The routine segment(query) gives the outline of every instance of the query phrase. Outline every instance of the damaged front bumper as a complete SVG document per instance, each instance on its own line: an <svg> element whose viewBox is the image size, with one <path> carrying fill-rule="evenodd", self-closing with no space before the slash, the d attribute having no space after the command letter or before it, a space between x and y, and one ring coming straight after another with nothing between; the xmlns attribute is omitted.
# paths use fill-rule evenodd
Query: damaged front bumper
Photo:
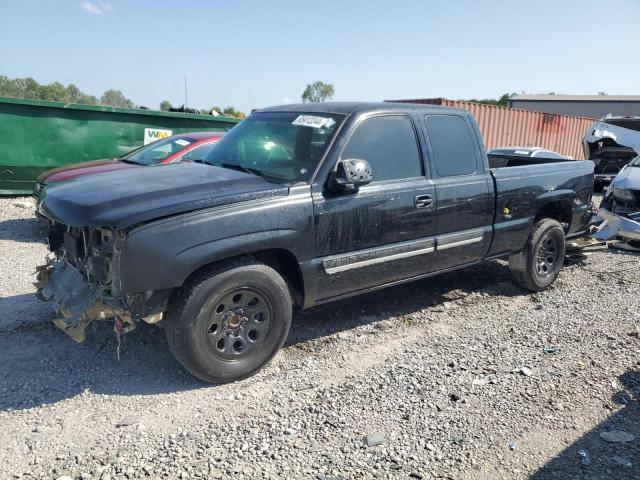
<svg viewBox="0 0 640 480"><path fill-rule="evenodd" d="M62 260L55 260L41 266L37 267L35 285L38 290L37 295L41 300L51 303L55 311L61 316L53 320L54 324L77 342L85 341L87 327L95 320L111 320L115 321L114 330L117 335L133 330L136 324L130 312L118 301L112 298L99 294L92 285L88 283L83 275L70 264Z"/></svg>
<svg viewBox="0 0 640 480"><path fill-rule="evenodd" d="M592 234L594 238L605 241L620 237L630 240L640 241L640 212L626 216L621 216L604 209L600 209L599 213L600 217L604 219L603 223L597 231Z"/></svg>

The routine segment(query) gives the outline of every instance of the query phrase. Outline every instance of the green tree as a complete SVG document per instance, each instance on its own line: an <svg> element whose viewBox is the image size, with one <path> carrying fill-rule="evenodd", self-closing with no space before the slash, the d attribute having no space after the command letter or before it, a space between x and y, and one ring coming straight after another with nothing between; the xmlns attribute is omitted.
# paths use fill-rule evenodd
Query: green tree
<svg viewBox="0 0 640 480"><path fill-rule="evenodd" d="M14 96L20 98L25 98L26 86L26 79L22 79L17 78L17 79L10 79L9 92L12 94L9 96Z"/></svg>
<svg viewBox="0 0 640 480"><path fill-rule="evenodd" d="M98 99L95 96L91 95L82 94L78 103L92 105L98 105L99 103Z"/></svg>
<svg viewBox="0 0 640 480"><path fill-rule="evenodd" d="M65 87L62 83L58 82L53 83L48 85L42 86L38 89L39 93L39 99L47 101L67 102L67 92Z"/></svg>
<svg viewBox="0 0 640 480"><path fill-rule="evenodd" d="M10 79L6 77L2 77L0 81L0 95L22 98L34 99L38 99L40 94L40 86L33 78L15 79Z"/></svg>
<svg viewBox="0 0 640 480"><path fill-rule="evenodd" d="M508 94L504 93L498 100L498 105L507 107L509 104L509 100L517 94L514 93Z"/></svg>
<svg viewBox="0 0 640 480"><path fill-rule="evenodd" d="M110 106L124 108L133 108L134 106L133 102L124 96L122 92L118 90L110 89L103 93L100 99L100 104Z"/></svg>
<svg viewBox="0 0 640 480"><path fill-rule="evenodd" d="M4 75L0 75L0 96L15 97L13 81Z"/></svg>
<svg viewBox="0 0 640 480"><path fill-rule="evenodd" d="M471 102L490 105L507 107L509 102L510 98L516 95L516 93L510 93L512 94L505 93L498 99L490 99L486 98L484 99L477 99L463 100Z"/></svg>
<svg viewBox="0 0 640 480"><path fill-rule="evenodd" d="M170 107L171 109L172 107L171 103L167 100L163 100L160 104L160 110L163 111L169 111Z"/></svg>
<svg viewBox="0 0 640 480"><path fill-rule="evenodd" d="M78 87L73 84L66 86L59 82L54 82L48 85L41 85L31 77L11 79L5 76L0 76L0 96L29 99L79 103L84 104L99 104L95 96L88 95L80 91Z"/></svg>
<svg viewBox="0 0 640 480"><path fill-rule="evenodd" d="M334 86L331 84L327 84L321 81L317 81L307 85L301 97L303 102L323 102L332 99L334 94Z"/></svg>
<svg viewBox="0 0 640 480"><path fill-rule="evenodd" d="M32 77L26 77L28 78L22 79L21 86L23 90L21 92L24 98L33 99L38 99L39 97L41 87Z"/></svg>
<svg viewBox="0 0 640 480"><path fill-rule="evenodd" d="M218 112L226 116L229 116L242 119L246 117L246 116L243 112L237 111L234 107L230 106L227 106L222 112ZM214 109L216 108L215 106Z"/></svg>
<svg viewBox="0 0 640 480"><path fill-rule="evenodd" d="M73 103L81 103L83 99L84 95L79 89L78 87L73 84L69 84L66 88L66 93L67 101Z"/></svg>

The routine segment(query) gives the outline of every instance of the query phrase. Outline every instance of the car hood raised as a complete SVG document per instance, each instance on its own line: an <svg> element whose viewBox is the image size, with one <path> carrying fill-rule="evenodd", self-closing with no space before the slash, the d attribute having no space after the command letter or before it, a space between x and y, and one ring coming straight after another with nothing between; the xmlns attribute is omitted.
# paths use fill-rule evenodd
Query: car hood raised
<svg viewBox="0 0 640 480"><path fill-rule="evenodd" d="M109 226L121 229L171 215L228 204L288 195L288 188L255 175L228 169L193 163L183 163L130 169L83 177L47 187L43 192L38 203L38 211L49 218L69 226Z"/></svg>

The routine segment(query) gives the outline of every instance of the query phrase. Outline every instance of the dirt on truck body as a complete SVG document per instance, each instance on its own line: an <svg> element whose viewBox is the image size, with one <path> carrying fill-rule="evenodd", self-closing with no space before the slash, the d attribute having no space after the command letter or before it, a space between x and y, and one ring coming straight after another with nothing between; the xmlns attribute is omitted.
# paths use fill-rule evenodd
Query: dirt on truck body
<svg viewBox="0 0 640 480"><path fill-rule="evenodd" d="M465 110L411 104L325 103L280 106L257 111L229 132L201 163L179 164L92 176L46 188L38 200L38 213L50 224L49 245L54 255L38 272L39 294L61 314L56 324L77 340L83 340L85 327L93 320L114 319L118 336L142 321L163 324L172 354L196 377L212 383L236 380L254 374L275 355L288 335L294 306L305 308L499 258L508 258L516 282L525 289L538 292L554 282L563 263L566 238L584 235L592 216L593 162L587 161L544 163L491 169L476 122Z"/></svg>

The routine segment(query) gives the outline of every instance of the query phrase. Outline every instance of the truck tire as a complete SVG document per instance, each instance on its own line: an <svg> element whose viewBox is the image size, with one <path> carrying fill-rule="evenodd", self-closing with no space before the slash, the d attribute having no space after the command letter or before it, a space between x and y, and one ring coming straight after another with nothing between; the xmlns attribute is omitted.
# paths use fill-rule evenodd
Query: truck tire
<svg viewBox="0 0 640 480"><path fill-rule="evenodd" d="M170 349L176 358L191 374L207 383L224 383L238 380L251 376L270 361L280 349L288 334L292 316L292 302L286 282L277 272L268 266L246 259L217 266L198 275L175 293L170 302L165 330Z"/></svg>
<svg viewBox="0 0 640 480"><path fill-rule="evenodd" d="M551 219L542 219L535 224L529 237L522 251L509 258L509 266L515 277L515 281L520 287L535 292L543 290L553 283L557 277L564 261L566 247L564 230L558 221Z"/></svg>

